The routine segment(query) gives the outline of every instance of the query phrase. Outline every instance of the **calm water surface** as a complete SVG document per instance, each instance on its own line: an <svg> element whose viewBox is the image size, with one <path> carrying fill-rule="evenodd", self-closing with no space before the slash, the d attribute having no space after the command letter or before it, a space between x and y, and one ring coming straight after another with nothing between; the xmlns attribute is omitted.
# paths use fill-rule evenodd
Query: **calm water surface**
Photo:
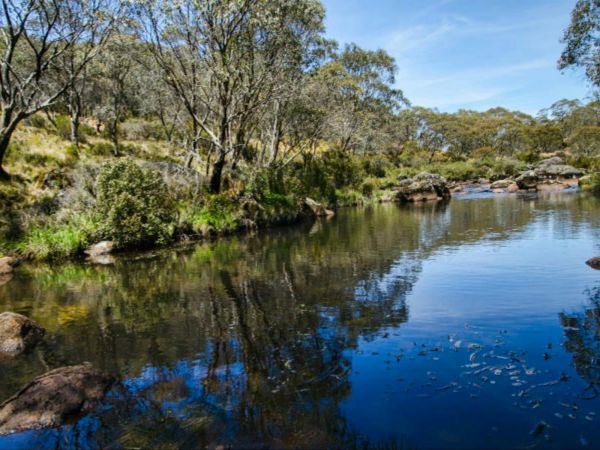
<svg viewBox="0 0 600 450"><path fill-rule="evenodd" d="M0 288L0 309L27 314L48 329L47 340L32 353L12 361L0 361L0 402L47 369L88 361L123 380L94 413L58 430L25 433L0 438L0 448L139 447L179 448L228 446L247 448L279 447L474 448L600 448L600 274L584 265L585 260L600 253L600 200L576 194L559 194L542 197L455 198L449 205L391 206L341 211L334 219L225 240L189 249L125 258L108 267L82 264L23 267L11 282Z"/></svg>

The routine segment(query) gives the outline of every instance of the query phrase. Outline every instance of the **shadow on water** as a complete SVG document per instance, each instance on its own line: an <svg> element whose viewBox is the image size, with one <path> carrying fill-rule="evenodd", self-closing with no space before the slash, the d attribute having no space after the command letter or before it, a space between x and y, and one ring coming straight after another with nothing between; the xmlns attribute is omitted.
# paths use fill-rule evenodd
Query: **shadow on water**
<svg viewBox="0 0 600 450"><path fill-rule="evenodd" d="M239 447L365 447L376 441L385 447L409 445L399 439L369 433L349 417L342 404L352 396L358 382L352 375L357 354L364 342L376 342L404 328L410 317L410 298L425 267L434 256L485 243L505 242L529 236L531 226L550 227L559 238L584 230L598 241L599 203L581 195L540 198L502 197L409 207L387 205L361 210L343 210L332 220L223 240L189 250L156 252L143 258L123 258L106 267L78 264L27 266L9 283L0 288L0 309L25 313L49 330L47 340L32 353L14 361L0 361L0 398L7 398L31 378L51 368L88 361L123 380L96 413L58 430L25 433L0 439L0 448L39 446L43 448L82 447L198 447L224 445ZM596 387L597 331L583 333L580 321L597 324L596 314L579 317L561 316L568 342L564 348L573 353L579 374ZM423 430L412 430L411 446ZM372 410L374 417L384 412Z"/></svg>

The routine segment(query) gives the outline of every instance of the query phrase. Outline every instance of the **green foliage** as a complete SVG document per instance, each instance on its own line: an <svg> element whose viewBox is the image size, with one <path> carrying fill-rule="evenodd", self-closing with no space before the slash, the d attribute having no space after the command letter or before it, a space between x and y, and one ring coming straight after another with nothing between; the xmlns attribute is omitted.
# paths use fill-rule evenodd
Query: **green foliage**
<svg viewBox="0 0 600 450"><path fill-rule="evenodd" d="M87 151L90 155L95 156L102 156L104 157L113 155L114 151L114 147L111 143L107 142L98 142L90 145Z"/></svg>
<svg viewBox="0 0 600 450"><path fill-rule="evenodd" d="M39 260L57 259L75 256L83 252L84 249L91 244L97 229L97 224L92 215L87 214L73 216L69 221L63 223L59 222L52 222L48 224L40 225L34 225L16 245L16 250L22 255L27 258Z"/></svg>
<svg viewBox="0 0 600 450"><path fill-rule="evenodd" d="M588 191L600 196L600 172L596 172L580 179L580 186L582 190Z"/></svg>
<svg viewBox="0 0 600 450"><path fill-rule="evenodd" d="M225 194L218 194L207 197L203 205L199 207L193 207L188 211L184 213L185 217L191 224L193 231L202 235L206 235L214 233L225 233L235 231L239 226L238 215L238 203L233 199Z"/></svg>
<svg viewBox="0 0 600 450"><path fill-rule="evenodd" d="M120 124L120 131L126 140L157 140L164 139L164 133L161 124L156 121L150 121L140 118L131 118Z"/></svg>
<svg viewBox="0 0 600 450"><path fill-rule="evenodd" d="M102 219L100 231L103 238L113 240L121 247L137 247L158 244L163 244L171 240L173 235L175 218L175 210L172 202L160 173L152 170L144 169L131 160L125 159L114 163L107 164L101 169L96 182L97 201L96 210Z"/></svg>
<svg viewBox="0 0 600 450"><path fill-rule="evenodd" d="M63 139L68 140L70 136L71 132L71 121L69 116L62 114L57 114L54 119L54 126L56 134Z"/></svg>
<svg viewBox="0 0 600 450"><path fill-rule="evenodd" d="M47 129L48 127L48 121L43 115L39 114L34 114L26 119L26 125L36 128L43 129Z"/></svg>
<svg viewBox="0 0 600 450"><path fill-rule="evenodd" d="M363 166L366 173L371 176L379 178L384 178L386 175L386 171L390 164L384 158L380 157L376 157L374 158L368 158L364 160Z"/></svg>
<svg viewBox="0 0 600 450"><path fill-rule="evenodd" d="M360 205L364 203L364 199L363 195L359 192L355 190L351 189L340 189L336 191L336 205L342 207L352 206L356 206Z"/></svg>

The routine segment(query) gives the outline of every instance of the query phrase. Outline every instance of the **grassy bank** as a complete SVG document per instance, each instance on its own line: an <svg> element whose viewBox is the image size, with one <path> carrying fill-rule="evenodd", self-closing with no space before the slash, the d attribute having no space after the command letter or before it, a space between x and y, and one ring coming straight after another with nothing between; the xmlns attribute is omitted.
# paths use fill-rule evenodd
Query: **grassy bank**
<svg viewBox="0 0 600 450"><path fill-rule="evenodd" d="M0 252L35 260L59 259L80 257L88 246L101 240L113 240L120 249L141 249L168 245L178 241L208 238L257 228L290 223L300 220L304 214L304 200L309 197L332 209L392 200L400 179L425 171L440 174L452 182L463 182L483 178L494 180L514 176L526 169L529 162L523 159L484 155L464 160L453 159L445 153L405 149L397 153L360 156L329 149L320 150L309 157L298 157L286 165L247 168L243 163L226 172L223 193L208 194L206 170L200 161L194 168L186 168L178 147L153 136L151 124L136 119L132 124L123 124L125 138L116 151L107 138L89 126L84 126L83 142L77 147L67 142L68 130L60 116L53 125L42 117L34 116L17 133L7 159L13 179L0 183ZM599 163L590 159L586 164L593 167Z"/></svg>

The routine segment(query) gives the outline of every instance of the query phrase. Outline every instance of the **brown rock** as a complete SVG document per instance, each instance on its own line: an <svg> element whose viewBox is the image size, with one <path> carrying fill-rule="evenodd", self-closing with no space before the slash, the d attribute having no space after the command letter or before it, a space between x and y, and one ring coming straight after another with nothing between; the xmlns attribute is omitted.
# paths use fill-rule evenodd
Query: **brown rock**
<svg viewBox="0 0 600 450"><path fill-rule="evenodd" d="M599 270L600 270L600 257L594 257L585 262L587 263L586 264L594 269Z"/></svg>
<svg viewBox="0 0 600 450"><path fill-rule="evenodd" d="M89 364L84 364L77 366L69 366L53 370L36 378L0 406L0 435L29 430L60 426L67 420L89 411L103 398L114 381L113 378L98 371Z"/></svg>
<svg viewBox="0 0 600 450"><path fill-rule="evenodd" d="M17 263L17 259L10 257L3 257L1 258L0 259L0 275L4 275L12 273L14 267Z"/></svg>
<svg viewBox="0 0 600 450"><path fill-rule="evenodd" d="M516 193L519 191L519 187L518 184L513 182L510 186L507 187L507 192L510 193Z"/></svg>
<svg viewBox="0 0 600 450"><path fill-rule="evenodd" d="M0 354L17 355L33 347L44 335L46 330L32 320L22 315L10 312L5 312L0 315Z"/></svg>

